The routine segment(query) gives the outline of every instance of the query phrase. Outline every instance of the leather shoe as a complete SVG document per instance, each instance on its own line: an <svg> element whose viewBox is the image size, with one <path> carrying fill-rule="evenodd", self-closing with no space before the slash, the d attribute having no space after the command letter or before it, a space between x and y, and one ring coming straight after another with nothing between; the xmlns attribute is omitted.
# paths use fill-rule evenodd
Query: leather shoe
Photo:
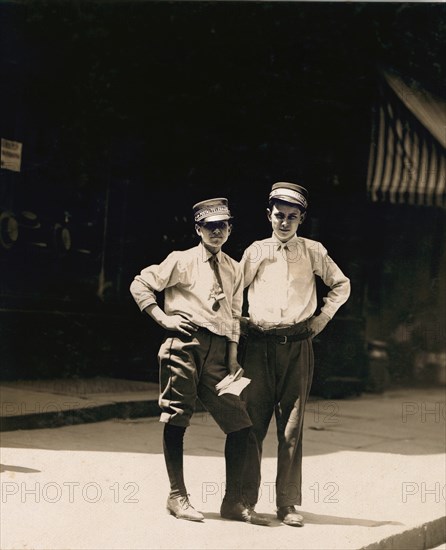
<svg viewBox="0 0 446 550"><path fill-rule="evenodd" d="M242 502L232 502L223 500L220 511L221 517L228 519L250 523L256 525L263 525L265 526L270 524L270 519L258 514L254 511L254 507L251 506Z"/></svg>
<svg viewBox="0 0 446 550"><path fill-rule="evenodd" d="M166 507L169 513L174 516L178 519L182 519L192 521L201 521L205 518L200 512L194 509L189 500L189 495L185 496L173 497L168 498Z"/></svg>
<svg viewBox="0 0 446 550"><path fill-rule="evenodd" d="M297 511L294 506L282 506L277 509L277 517L285 524L291 526L302 527L304 523L303 517Z"/></svg>

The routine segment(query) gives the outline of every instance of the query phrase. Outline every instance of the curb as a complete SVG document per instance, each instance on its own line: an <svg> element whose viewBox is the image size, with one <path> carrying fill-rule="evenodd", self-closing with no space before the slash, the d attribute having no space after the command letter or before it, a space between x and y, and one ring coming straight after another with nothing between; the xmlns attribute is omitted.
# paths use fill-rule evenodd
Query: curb
<svg viewBox="0 0 446 550"><path fill-rule="evenodd" d="M434 548L439 545L446 542L446 516L425 523L418 527L391 536L361 548L358 550L426 550Z"/></svg>
<svg viewBox="0 0 446 550"><path fill-rule="evenodd" d="M118 418L124 419L133 418L159 416L160 410L157 400L144 401L138 400L132 401L110 403L77 409L71 409L31 414L9 416L5 416L0 419L0 432L36 429L50 428L87 423L98 422Z"/></svg>

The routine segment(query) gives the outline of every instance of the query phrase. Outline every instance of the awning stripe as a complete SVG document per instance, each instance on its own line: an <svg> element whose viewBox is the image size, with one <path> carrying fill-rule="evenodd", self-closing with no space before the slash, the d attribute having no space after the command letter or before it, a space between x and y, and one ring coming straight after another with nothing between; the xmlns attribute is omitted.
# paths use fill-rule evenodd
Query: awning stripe
<svg viewBox="0 0 446 550"><path fill-rule="evenodd" d="M382 201L394 203L446 207L446 150L414 116L396 96L391 88L385 84L381 88L379 104L373 109L372 129L367 178L367 189L369 197L372 201Z"/></svg>

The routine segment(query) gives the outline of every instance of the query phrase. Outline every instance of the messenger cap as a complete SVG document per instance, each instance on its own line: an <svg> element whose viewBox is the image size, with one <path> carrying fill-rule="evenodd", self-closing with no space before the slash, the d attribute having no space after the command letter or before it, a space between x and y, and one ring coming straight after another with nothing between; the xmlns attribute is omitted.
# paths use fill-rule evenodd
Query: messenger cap
<svg viewBox="0 0 446 550"><path fill-rule="evenodd" d="M304 210L306 210L308 206L308 193L307 189L300 185L287 182L276 182L272 187L269 196L269 200L279 200L297 205Z"/></svg>
<svg viewBox="0 0 446 550"><path fill-rule="evenodd" d="M193 207L194 221L197 223L230 220L231 216L228 206L228 200L225 198L212 198L214 199L209 199L196 203Z"/></svg>

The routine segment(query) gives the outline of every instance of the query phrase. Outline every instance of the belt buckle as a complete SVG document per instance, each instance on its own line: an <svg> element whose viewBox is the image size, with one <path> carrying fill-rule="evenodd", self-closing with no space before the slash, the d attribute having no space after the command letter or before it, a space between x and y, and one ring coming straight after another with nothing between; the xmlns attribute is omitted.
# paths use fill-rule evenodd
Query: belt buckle
<svg viewBox="0 0 446 550"><path fill-rule="evenodd" d="M286 335L284 335L280 337L284 339L283 341L279 341L278 344L283 345L285 345L287 343L288 339Z"/></svg>

